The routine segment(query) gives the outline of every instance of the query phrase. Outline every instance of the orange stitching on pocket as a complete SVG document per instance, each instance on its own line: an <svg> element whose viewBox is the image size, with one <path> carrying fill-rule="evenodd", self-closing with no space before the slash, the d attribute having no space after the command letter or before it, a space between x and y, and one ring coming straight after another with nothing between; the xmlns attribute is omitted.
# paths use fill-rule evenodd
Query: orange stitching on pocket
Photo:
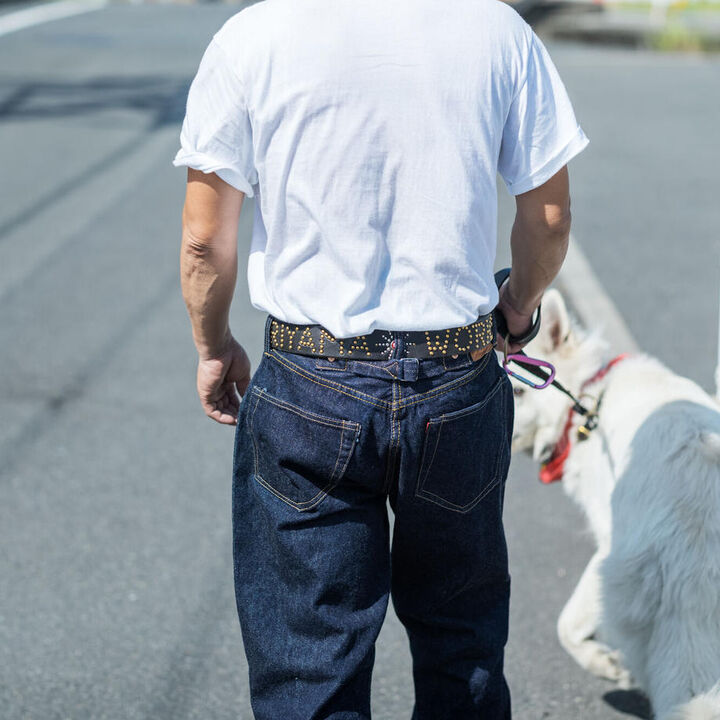
<svg viewBox="0 0 720 720"><path fill-rule="evenodd" d="M331 486L334 479L335 479L337 468L338 463L342 454L343 448L343 442L345 431L345 424L343 420L340 439L339 448L337 458L331 474L329 483Z"/></svg>
<svg viewBox="0 0 720 720"><path fill-rule="evenodd" d="M418 496L430 502L453 512L457 512L463 514L469 512L501 482L500 478L496 478L471 504L465 507L458 506L428 491L422 491ZM441 502L435 501L429 496L437 497ZM450 505L454 505L456 507L447 507Z"/></svg>
<svg viewBox="0 0 720 720"><path fill-rule="evenodd" d="M256 481L278 498L301 513L315 506L323 499L327 496L330 486L323 490L320 490L314 497L307 501L300 503L293 501L280 493L270 485L258 473L255 476ZM302 508L301 505L305 506L308 503L313 503Z"/></svg>
<svg viewBox="0 0 720 720"><path fill-rule="evenodd" d="M294 413L315 422L337 428L344 429L346 424L351 424L358 426L359 424L354 421L336 420L305 410L279 398L273 396L261 389L253 388L253 392L266 400L270 403Z"/></svg>
<svg viewBox="0 0 720 720"><path fill-rule="evenodd" d="M440 433L444 420L441 419L436 437L432 455L428 462L427 466L423 465L425 458L427 446L424 447L420 463L420 468L425 468L423 473L419 473L416 488L415 495L420 496L423 491L422 487L434 460L438 445L439 445ZM429 421L427 427L429 427L431 423Z"/></svg>
<svg viewBox="0 0 720 720"><path fill-rule="evenodd" d="M344 464L337 475L342 478L346 471L351 458L355 454L356 450L355 444L358 438L361 431L361 427L360 423L354 423L358 426L355 430L352 448L347 455L346 460Z"/></svg>
<svg viewBox="0 0 720 720"><path fill-rule="evenodd" d="M308 411L297 412L291 404L282 402L273 402L272 396L261 390L254 388L256 400L250 416L250 433L254 448L255 466L253 475L256 481L279 499L300 512L308 510L316 506L337 485L344 474L355 450L355 444L354 439L347 450L345 446L345 437L348 429L353 430L356 438L361 428L361 424L355 421L327 418ZM306 501L295 500L285 495L263 478L259 471L259 451L257 447L253 419L262 398L272 405L287 410L309 421L328 426L341 430L336 461L325 487L318 489L317 493ZM346 455L345 462L339 470L338 467L344 451Z"/></svg>
<svg viewBox="0 0 720 720"><path fill-rule="evenodd" d="M443 422L448 419L454 420L479 411L486 405L503 386L503 378L499 377L491 387L483 399L475 403L468 407L442 414L441 417Z"/></svg>
<svg viewBox="0 0 720 720"><path fill-rule="evenodd" d="M460 505L437 494L425 486L433 468L436 454L439 446L443 428L446 421L460 419L476 413L482 411L496 394L504 388L504 379L501 375L496 381L486 396L479 402L465 408L442 414L438 417L427 421L426 432L422 453L420 459L418 477L415 489L415 496L454 512L465 513L470 511L502 481L502 476L500 470L503 462L507 456L509 449L506 438L507 418L505 412L500 419L500 432L502 439L487 486L482 489L479 495L465 505ZM431 426L436 427L434 443L431 456L426 460L429 450L427 431Z"/></svg>
<svg viewBox="0 0 720 720"><path fill-rule="evenodd" d="M260 402L260 397L258 396L255 404L252 410L248 417L248 423L250 431L250 435L252 440L254 453L254 470L253 475L258 476L259 464L257 443L256 443L253 425L254 415Z"/></svg>

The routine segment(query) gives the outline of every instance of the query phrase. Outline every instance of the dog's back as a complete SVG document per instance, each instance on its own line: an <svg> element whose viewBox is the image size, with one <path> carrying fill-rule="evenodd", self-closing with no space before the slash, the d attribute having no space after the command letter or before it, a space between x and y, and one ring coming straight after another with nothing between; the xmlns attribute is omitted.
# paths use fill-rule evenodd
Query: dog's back
<svg viewBox="0 0 720 720"><path fill-rule="evenodd" d="M656 389L652 409L634 434L612 496L612 549L602 565L603 609L603 629L611 645L620 649L628 669L652 697L657 720L720 720L720 692L715 687L720 679L720 412L714 402L694 384L667 373L667 383ZM658 394L666 399L658 403Z"/></svg>

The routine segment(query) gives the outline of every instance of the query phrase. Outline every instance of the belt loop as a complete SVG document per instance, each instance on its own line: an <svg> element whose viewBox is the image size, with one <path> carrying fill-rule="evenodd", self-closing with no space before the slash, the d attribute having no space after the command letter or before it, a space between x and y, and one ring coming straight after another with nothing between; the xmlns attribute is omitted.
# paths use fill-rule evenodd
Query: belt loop
<svg viewBox="0 0 720 720"><path fill-rule="evenodd" d="M269 313L266 320L264 336L264 351L268 353L271 349L270 340L270 328L274 317Z"/></svg>
<svg viewBox="0 0 720 720"><path fill-rule="evenodd" d="M392 337L389 359L397 359L402 357L403 355L405 344L402 332L398 331L391 331Z"/></svg>
<svg viewBox="0 0 720 720"><path fill-rule="evenodd" d="M399 360L399 373L400 379L413 382L418 379L419 369L419 358L405 357Z"/></svg>

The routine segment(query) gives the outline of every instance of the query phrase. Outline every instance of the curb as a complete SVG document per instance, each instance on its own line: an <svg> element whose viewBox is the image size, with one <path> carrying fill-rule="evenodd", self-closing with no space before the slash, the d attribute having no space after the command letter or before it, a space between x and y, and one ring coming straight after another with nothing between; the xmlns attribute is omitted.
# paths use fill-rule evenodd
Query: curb
<svg viewBox="0 0 720 720"><path fill-rule="evenodd" d="M562 267L556 279L556 284L563 293L580 322L588 330L600 330L604 338L609 344L612 351L616 354L623 352L639 353L640 349L618 309L602 285L576 240L571 233L567 254Z"/></svg>

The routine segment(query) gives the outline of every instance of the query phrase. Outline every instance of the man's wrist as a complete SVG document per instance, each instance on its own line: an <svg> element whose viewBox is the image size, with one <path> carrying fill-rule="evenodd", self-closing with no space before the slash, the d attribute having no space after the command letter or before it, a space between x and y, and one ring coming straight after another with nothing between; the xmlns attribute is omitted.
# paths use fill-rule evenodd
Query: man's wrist
<svg viewBox="0 0 720 720"><path fill-rule="evenodd" d="M196 338L195 342L200 361L212 360L219 358L228 353L232 346L233 341L233 337L229 327L219 341L213 341L201 340Z"/></svg>
<svg viewBox="0 0 720 720"><path fill-rule="evenodd" d="M524 317L531 318L542 299L542 292L537 297L531 298L523 297L521 293L516 293L513 288L512 275L508 280L505 294L503 299L505 303L516 315Z"/></svg>

